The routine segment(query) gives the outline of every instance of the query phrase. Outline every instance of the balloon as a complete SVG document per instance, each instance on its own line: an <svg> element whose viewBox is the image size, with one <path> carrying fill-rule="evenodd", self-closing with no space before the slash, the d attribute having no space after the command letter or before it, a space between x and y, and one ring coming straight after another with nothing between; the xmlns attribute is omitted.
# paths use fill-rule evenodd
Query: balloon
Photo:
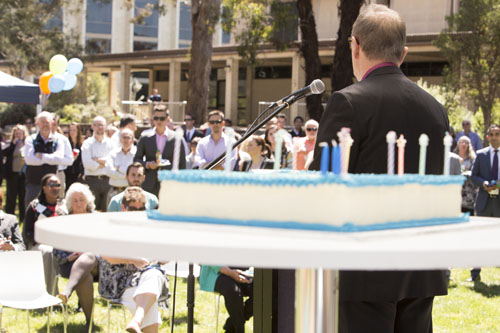
<svg viewBox="0 0 500 333"><path fill-rule="evenodd" d="M68 72L67 72L64 74L65 82L63 89L65 91L71 90L76 84L77 80L76 75L73 75Z"/></svg>
<svg viewBox="0 0 500 333"><path fill-rule="evenodd" d="M63 55L59 54L52 57L49 63L49 67L50 71L54 74L63 74L66 70L67 65L68 61L66 57Z"/></svg>
<svg viewBox="0 0 500 333"><path fill-rule="evenodd" d="M51 77L48 83L48 86L50 90L52 93L56 93L60 92L64 88L65 82L65 80L64 75L59 74Z"/></svg>
<svg viewBox="0 0 500 333"><path fill-rule="evenodd" d="M70 74L76 75L80 73L82 71L83 67L83 62L78 58L73 58L69 60L67 66L67 72Z"/></svg>
<svg viewBox="0 0 500 333"><path fill-rule="evenodd" d="M49 88L48 83L50 79L53 75L53 73L49 71L47 71L42 74L39 79L39 85L42 92L42 93L46 94L50 94L51 92Z"/></svg>

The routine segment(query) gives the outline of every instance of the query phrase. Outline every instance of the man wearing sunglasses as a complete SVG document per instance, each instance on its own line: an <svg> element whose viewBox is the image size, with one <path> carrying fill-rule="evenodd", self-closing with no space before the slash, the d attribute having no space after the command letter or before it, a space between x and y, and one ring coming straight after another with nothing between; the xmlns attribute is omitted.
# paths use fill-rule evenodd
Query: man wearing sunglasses
<svg viewBox="0 0 500 333"><path fill-rule="evenodd" d="M332 94L329 99L319 127L312 168L319 171L321 150L317 145L322 142L331 143L332 139L338 140L337 134L342 127L350 128L353 141L350 154L349 173L368 173L387 174L387 150L386 135L390 130L403 135L407 141L405 155L405 173L418 173L419 137L423 132L429 137L426 172L432 174L442 174L444 161L443 137L449 129L449 122L444 107L430 95L407 78L399 68L408 51L406 45L406 26L398 13L382 5L370 4L363 9L353 25L351 39L351 52L353 69L358 82ZM340 271L339 332L432 332L432 309L434 296L447 294L447 277L445 271Z"/></svg>
<svg viewBox="0 0 500 333"><path fill-rule="evenodd" d="M229 142L229 137L223 133L225 123L224 120L224 112L217 110L213 110L208 115L208 123L212 133L200 140L197 147L195 160L193 168L202 168L226 151L226 146ZM231 158L231 166L234 168L236 160L236 154L234 149ZM223 170L223 163L221 163L213 169Z"/></svg>
<svg viewBox="0 0 500 333"><path fill-rule="evenodd" d="M172 167L175 143L175 132L168 129L166 124L169 120L167 109L164 105L158 105L153 108L154 132L141 136L137 146L137 150L134 159L135 162L140 162L145 167L146 173L146 178L142 186L144 190L158 196L160 185L158 178L158 170L166 169L170 170ZM184 145L180 144L179 169L185 169L186 163Z"/></svg>

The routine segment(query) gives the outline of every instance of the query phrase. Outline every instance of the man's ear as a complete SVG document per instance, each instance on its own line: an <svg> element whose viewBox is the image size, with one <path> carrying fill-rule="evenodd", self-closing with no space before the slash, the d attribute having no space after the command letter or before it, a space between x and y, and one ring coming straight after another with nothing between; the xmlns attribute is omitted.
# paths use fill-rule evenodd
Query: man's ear
<svg viewBox="0 0 500 333"><path fill-rule="evenodd" d="M400 66L403 62L408 52L408 47L405 46L403 50L403 53L400 60L399 64Z"/></svg>

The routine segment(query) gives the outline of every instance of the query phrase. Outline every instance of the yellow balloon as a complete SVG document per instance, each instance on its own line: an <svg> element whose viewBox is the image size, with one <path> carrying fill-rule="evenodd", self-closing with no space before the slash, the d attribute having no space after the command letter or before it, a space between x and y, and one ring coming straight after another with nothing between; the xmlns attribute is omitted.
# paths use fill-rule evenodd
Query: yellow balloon
<svg viewBox="0 0 500 333"><path fill-rule="evenodd" d="M59 74L63 74L66 70L68 61L66 57L63 55L59 54L52 57L49 63L49 70L55 75Z"/></svg>

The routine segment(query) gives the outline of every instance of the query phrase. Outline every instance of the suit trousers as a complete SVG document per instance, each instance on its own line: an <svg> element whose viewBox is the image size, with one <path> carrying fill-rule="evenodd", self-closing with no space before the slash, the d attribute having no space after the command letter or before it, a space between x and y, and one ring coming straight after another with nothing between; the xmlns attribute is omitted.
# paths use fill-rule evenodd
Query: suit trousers
<svg viewBox="0 0 500 333"><path fill-rule="evenodd" d="M6 178L7 184L7 195L5 211L10 214L15 214L16 200L18 200L19 216L20 223L24 220L25 208L24 202L25 198L25 177L24 173L14 172L10 172Z"/></svg>
<svg viewBox="0 0 500 333"><path fill-rule="evenodd" d="M339 333L363 333L365 332L380 333L398 332L405 333L423 333L427 332L432 333L432 316L433 296L426 298L411 298L398 301L376 302L365 302L341 301L339 304Z"/></svg>
<svg viewBox="0 0 500 333"><path fill-rule="evenodd" d="M89 187L95 198L96 210L103 212L107 212L108 200L108 193L110 189L109 180L108 176L85 176L85 182Z"/></svg>
<svg viewBox="0 0 500 333"><path fill-rule="evenodd" d="M253 283L248 284L246 283L239 283L224 274L220 274L217 278L214 289L214 291L219 293L224 297L225 305L228 312L229 316L224 326L225 332L244 333L245 321L249 319L253 314ZM249 298L243 303L243 296L248 296Z"/></svg>

